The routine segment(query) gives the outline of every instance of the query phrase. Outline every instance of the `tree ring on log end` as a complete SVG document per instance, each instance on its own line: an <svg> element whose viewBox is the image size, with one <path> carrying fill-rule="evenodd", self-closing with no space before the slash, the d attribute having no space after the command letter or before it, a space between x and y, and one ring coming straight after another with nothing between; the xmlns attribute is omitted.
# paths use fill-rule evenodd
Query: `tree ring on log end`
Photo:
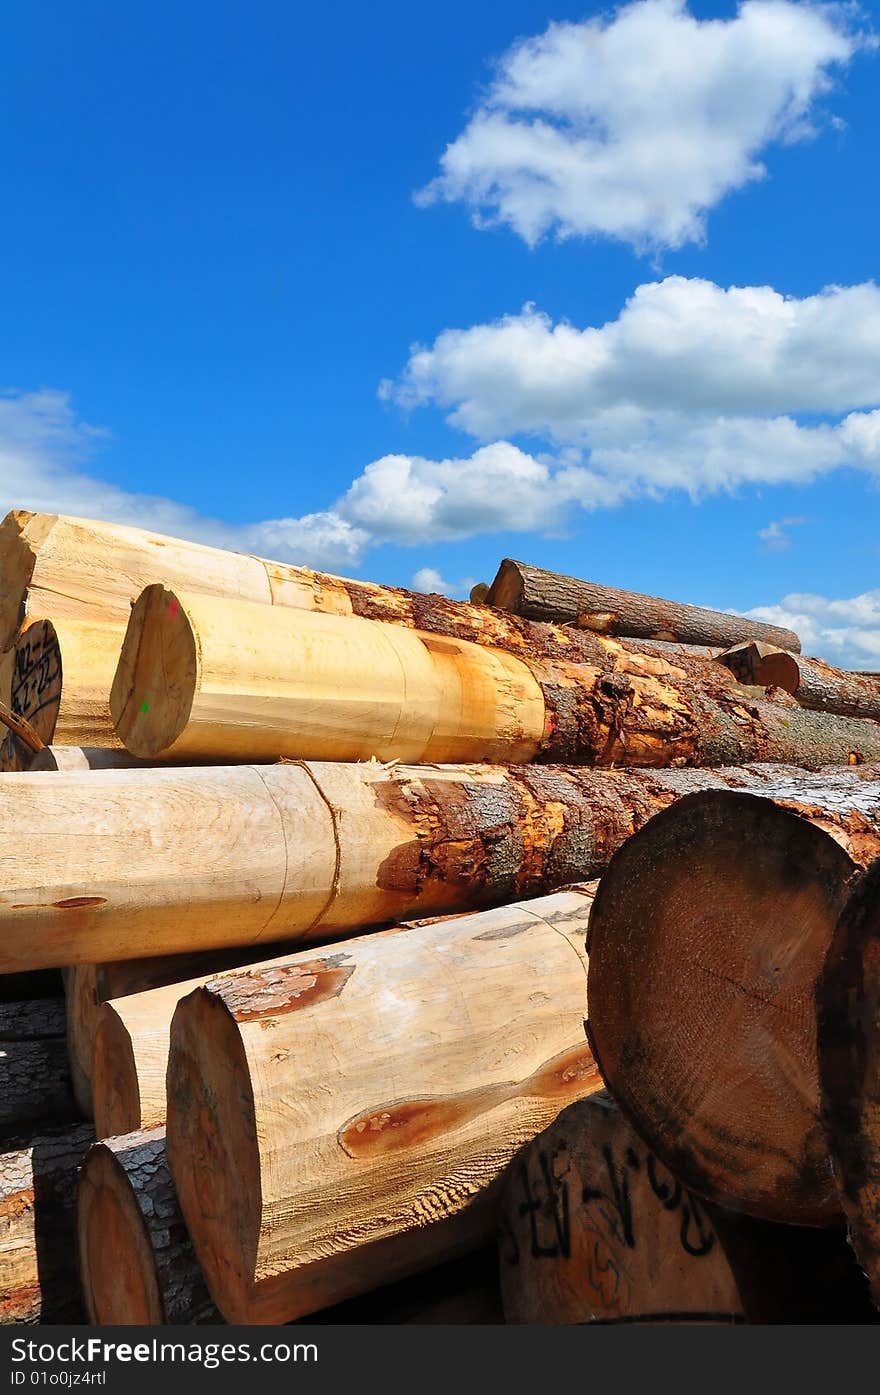
<svg viewBox="0 0 880 1395"><path fill-rule="evenodd" d="M843 847L822 829L768 799L739 792L709 791L686 797L648 822L615 856L598 890L589 929L589 1038L603 1077L648 1144L688 1188L712 1201L768 1219L822 1225L840 1213L820 1119L814 990L855 865Z"/></svg>
<svg viewBox="0 0 880 1395"><path fill-rule="evenodd" d="M199 684L200 663L194 626L176 594L159 583L146 588L133 606L110 696L110 712L118 735L129 752L143 759L155 759L173 746L187 725Z"/></svg>
<svg viewBox="0 0 880 1395"><path fill-rule="evenodd" d="M124 1169L110 1150L98 1142L87 1155L80 1174L77 1213L78 1242L83 1293L90 1321L97 1324L156 1325L166 1321L149 1233Z"/></svg>

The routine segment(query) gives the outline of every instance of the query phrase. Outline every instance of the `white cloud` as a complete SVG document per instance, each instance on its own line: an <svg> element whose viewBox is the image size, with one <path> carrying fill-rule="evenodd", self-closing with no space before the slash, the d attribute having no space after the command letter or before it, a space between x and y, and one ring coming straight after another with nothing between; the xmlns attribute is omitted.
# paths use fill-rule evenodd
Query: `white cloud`
<svg viewBox="0 0 880 1395"><path fill-rule="evenodd" d="M398 382L383 382L379 395L406 408L434 404L449 410L448 421L479 440L506 434L534 435L550 442L560 454L551 489L561 507L570 502L610 503L634 495L681 488L695 496L748 483L804 482L845 464L880 474L880 290L874 283L828 289L806 298L785 297L771 287L722 288L708 281L674 276L638 287L616 319L597 327L555 323L532 307L490 323L443 331L430 347L415 347Z"/></svg>
<svg viewBox="0 0 880 1395"><path fill-rule="evenodd" d="M414 591L426 594L438 594L451 597L456 588L444 578L438 570L429 567L425 567L420 569L413 575L411 585Z"/></svg>
<svg viewBox="0 0 880 1395"><path fill-rule="evenodd" d="M770 551L782 551L788 549L791 544L791 539L787 530L793 527L803 525L807 520L801 516L790 516L771 522L763 528L757 531L757 536L764 544L766 549Z"/></svg>
<svg viewBox="0 0 880 1395"><path fill-rule="evenodd" d="M852 598L835 600L811 594L788 594L778 604L755 608L745 613L751 617L793 629L801 637L803 652L820 656L833 663L848 667L880 670L880 590L873 590Z"/></svg>
<svg viewBox="0 0 880 1395"><path fill-rule="evenodd" d="M462 201L470 207L476 227L507 224L531 246L554 228L558 236L605 235L646 247L675 247L704 238L706 212L730 192L767 174L759 155L773 142L791 142L812 136L823 118L816 101L829 92L834 76L868 40L853 30L851 8L776 0L746 0L733 19L697 20L680 0L638 0L611 14L576 23L552 23L542 35L517 42L499 61L495 77L463 132L445 149L439 175L415 197L419 203Z"/></svg>

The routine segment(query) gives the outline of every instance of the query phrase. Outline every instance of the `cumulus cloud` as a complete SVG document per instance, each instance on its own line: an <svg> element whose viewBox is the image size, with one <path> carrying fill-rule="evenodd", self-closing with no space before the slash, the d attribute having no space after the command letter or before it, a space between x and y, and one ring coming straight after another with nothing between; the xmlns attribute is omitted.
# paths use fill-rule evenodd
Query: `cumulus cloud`
<svg viewBox="0 0 880 1395"><path fill-rule="evenodd" d="M775 0L746 0L732 19L697 20L681 0L637 0L611 14L576 23L551 23L543 34L518 42L501 58L492 81L464 130L444 151L440 174L415 197L423 205L440 200L467 204L477 227L506 224L531 246L553 229L558 237L605 235L645 248L675 247L704 239L706 213L729 192L767 175L760 156L773 142L792 142L813 136L824 119L818 103L858 48L870 42L853 29L851 8Z"/></svg>
<svg viewBox="0 0 880 1395"><path fill-rule="evenodd" d="M413 575L411 585L413 590L425 594L438 594L446 596L452 596L456 588L444 578L438 570L430 567L425 567L420 569Z"/></svg>
<svg viewBox="0 0 880 1395"><path fill-rule="evenodd" d="M803 482L845 464L877 473L880 466L880 290L874 283L828 288L813 297L786 297L770 287L720 287L709 281L674 276L638 288L615 319L597 327L555 323L531 306L491 323L443 331L429 347L415 347L400 378L380 385L380 395L407 409L432 404L447 409L449 422L477 439L513 434L537 436L551 444L568 466L555 475L557 495L579 502L584 491L597 503L680 487L695 496L748 483ZM614 498L599 499L603 480ZM588 458L589 482L580 473Z"/></svg>
<svg viewBox="0 0 880 1395"><path fill-rule="evenodd" d="M801 638L803 651L807 654L819 655L831 662L842 666L880 670L880 590L872 590L848 599L828 599L817 595L795 593L785 596L778 604L759 607L747 612L751 617L793 629Z"/></svg>

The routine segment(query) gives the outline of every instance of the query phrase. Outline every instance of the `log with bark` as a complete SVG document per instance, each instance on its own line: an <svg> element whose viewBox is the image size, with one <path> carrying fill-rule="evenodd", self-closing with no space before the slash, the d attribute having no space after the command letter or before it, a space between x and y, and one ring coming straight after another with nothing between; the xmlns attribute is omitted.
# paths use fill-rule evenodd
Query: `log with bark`
<svg viewBox="0 0 880 1395"><path fill-rule="evenodd" d="M718 662L726 667L741 683L767 687L773 685L781 688L796 697L799 704L806 708L854 717L880 720L880 687L874 679L862 673L837 669L816 658L808 658L753 641L735 647L718 655Z"/></svg>
<svg viewBox="0 0 880 1395"><path fill-rule="evenodd" d="M601 1085L583 1035L586 977L583 943L591 898L572 891L544 900L538 908L514 906L398 934L370 937L290 958L289 967L219 978L180 1001L173 1020L168 1071L168 1155L182 1210L213 1299L229 1322L284 1322L481 1246L492 1234L498 1180L511 1156L567 1103Z"/></svg>
<svg viewBox="0 0 880 1395"><path fill-rule="evenodd" d="M60 1323L81 1321L81 1304L75 1254L75 1198L77 1169L94 1136L89 1125L81 1124L65 1132L47 1132L34 1137L25 1148L0 1155L0 1323Z"/></svg>
<svg viewBox="0 0 880 1395"><path fill-rule="evenodd" d="M0 972L141 958L282 941L328 940L370 926L494 905L600 875L614 850L651 815L684 793L777 778L775 766L749 770L596 771L561 767L411 767L373 763L325 764L7 774L0 783L0 836L5 852L0 902Z"/></svg>
<svg viewBox="0 0 880 1395"><path fill-rule="evenodd" d="M76 1119L79 1113L72 1091L65 1038L64 999L50 998L26 1001L0 1003L0 1135L20 1134L36 1125L49 1127Z"/></svg>
<svg viewBox="0 0 880 1395"><path fill-rule="evenodd" d="M122 621L101 622L68 618L55 620L40 618L27 621L15 641L10 711L17 717L24 718L46 746L52 744L122 749L122 744L116 734L110 717L109 696L125 632ZM8 733L2 751L3 769L31 769L35 757L12 732Z"/></svg>
<svg viewBox="0 0 880 1395"><path fill-rule="evenodd" d="M502 560L487 599L489 605L539 620L575 622L600 634L625 635L682 642L697 645L726 647L754 638L799 653L801 641L793 631L747 618L608 587L553 573L509 559Z"/></svg>
<svg viewBox="0 0 880 1395"><path fill-rule="evenodd" d="M166 1160L164 1129L136 1132L98 1142L87 1152L80 1170L77 1200L77 1241L83 1297L89 1321L94 1324L148 1325L217 1323L220 1319L208 1294L183 1218Z"/></svg>
<svg viewBox="0 0 880 1395"><path fill-rule="evenodd" d="M563 1110L555 1121L519 1153L509 1167L499 1207L499 1250L502 1296L506 1322L531 1324L614 1323L734 1323L746 1320L738 1285L705 1205L680 1184L643 1143L611 1097L604 1090Z"/></svg>
<svg viewBox="0 0 880 1395"><path fill-rule="evenodd" d="M870 1283L874 1301L880 1308L880 1044L880 862L875 862L858 882L839 919L817 991L820 1072L823 1116L842 1205L855 1251Z"/></svg>
<svg viewBox="0 0 880 1395"><path fill-rule="evenodd" d="M158 584L147 588L134 607L110 698L117 733L129 751L143 759L208 758L398 759L427 762L481 759L513 763L534 760L609 765L713 765L751 760L770 760L808 765L880 759L880 723L803 711L794 704L758 701L729 681L722 667L703 660L699 683L672 657L618 654L618 668L514 655L394 626L175 593Z"/></svg>
<svg viewBox="0 0 880 1395"><path fill-rule="evenodd" d="M590 1040L607 1083L653 1150L698 1195L770 1220L823 1225L840 1213L820 1119L814 990L836 921L859 869L880 853L880 786L876 771L844 768L737 791L708 791L682 800L646 824L614 857L597 893L590 932Z"/></svg>

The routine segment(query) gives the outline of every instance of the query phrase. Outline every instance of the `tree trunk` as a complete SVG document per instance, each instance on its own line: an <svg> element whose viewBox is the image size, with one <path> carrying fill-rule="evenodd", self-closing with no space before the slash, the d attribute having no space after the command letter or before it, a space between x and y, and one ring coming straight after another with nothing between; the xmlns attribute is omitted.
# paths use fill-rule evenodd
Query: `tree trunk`
<svg viewBox="0 0 880 1395"><path fill-rule="evenodd" d="M271 948L267 945L251 952L241 948L169 955L96 964L78 964L67 970L65 977L67 1047L73 1086L79 1108L85 1117L95 1118L92 1083L94 1043L102 1005L108 1000L122 1000L193 979L197 982L225 969L264 958ZM104 1121L97 1133L98 1138L130 1132L164 1122L164 1081L162 1115L139 1117L137 1112L125 1114L124 1119L108 1126L106 1114L101 1116Z"/></svg>
<svg viewBox="0 0 880 1395"><path fill-rule="evenodd" d="M175 594L158 585L146 590L134 608L111 698L111 712L125 747L140 758L208 758L397 759L426 762L482 759L512 764L532 760L608 765L708 765L765 759L811 765L880 759L880 724L806 712L793 705L755 701L721 675L721 667L705 661L699 685L673 658L618 654L616 668L533 658L521 661L506 653L386 625Z"/></svg>
<svg viewBox="0 0 880 1395"><path fill-rule="evenodd" d="M858 882L839 919L817 994L822 1114L851 1241L861 1265L869 1280L874 1301L880 1307L880 1080L880 969L880 862L875 862Z"/></svg>
<svg viewBox="0 0 880 1395"><path fill-rule="evenodd" d="M226 964L203 965L193 977L168 981L125 996L109 996L93 1016L92 1087L96 1136L100 1138L163 1125L166 1119L166 1081L171 1023L178 1001L213 978L237 976L255 961L242 962L239 951L239 963L235 966L228 955ZM260 964L262 972L283 968L291 962L291 950L279 948L278 957ZM529 911L540 915L542 898L521 904L523 916ZM432 925L463 921L463 916L427 920L424 924ZM577 891L591 900L596 883L578 886ZM399 925L384 933L395 934L408 927ZM558 898L552 895L547 902L553 908ZM160 962L172 965L177 958Z"/></svg>
<svg viewBox="0 0 880 1395"><path fill-rule="evenodd" d="M114 731L110 716L109 696L125 631L121 621L100 622L69 619L33 619L25 624L16 641L10 706L14 715L25 718L46 746L56 742L61 745L121 748L122 744ZM28 769L34 757L11 732L4 748L6 769ZM18 758L9 759L10 747Z"/></svg>
<svg viewBox="0 0 880 1395"><path fill-rule="evenodd" d="M89 1125L81 1124L63 1133L39 1135L25 1148L0 1155L0 1324L80 1322L81 1318L79 1286L76 1272L74 1214L76 1171L86 1149L94 1139Z"/></svg>
<svg viewBox="0 0 880 1395"><path fill-rule="evenodd" d="M792 631L746 618L599 585L532 567L508 558L503 560L490 589L487 604L538 620L573 621L600 634L640 636L699 645L728 647L749 639L757 639L799 653L800 638Z"/></svg>
<svg viewBox="0 0 880 1395"><path fill-rule="evenodd" d="M697 1199L647 1147L606 1091L566 1107L555 1122L521 1151L509 1168L499 1210L499 1248L503 1304L507 1322L539 1324L717 1323L792 1324L873 1323L879 1321L842 1227L819 1228L779 1225L734 1213Z"/></svg>
<svg viewBox="0 0 880 1395"><path fill-rule="evenodd" d="M536 754L543 738L545 711L540 689L526 664L504 652L425 635L397 626L173 592L154 584L141 595L132 613L109 705L125 748L143 759L162 757L363 759L528 761Z"/></svg>
<svg viewBox="0 0 880 1395"><path fill-rule="evenodd" d="M503 1307L507 1322L546 1325L593 1323L734 1323L746 1320L739 1288L704 1203L686 1190L644 1144L605 1091L574 1103L519 1153L509 1167L499 1209L499 1250Z"/></svg>
<svg viewBox="0 0 880 1395"><path fill-rule="evenodd" d="M0 909L0 972L138 958L283 941L326 941L371 925L496 905L601 875L612 853L645 819L683 793L779 777L774 766L756 771L606 771L537 767L408 767L371 764L282 764L277 766L7 774L0 783L0 839L7 853Z"/></svg>
<svg viewBox="0 0 880 1395"><path fill-rule="evenodd" d="M799 704L805 708L880 721L880 686L875 679L862 673L836 669L816 658L805 658L753 642L736 647L718 656L718 661L730 670L739 681L764 686L776 685L795 696Z"/></svg>
<svg viewBox="0 0 880 1395"><path fill-rule="evenodd" d="M656 1154L696 1193L723 1205L771 1220L823 1225L840 1213L825 1138L820 1126L814 990L834 926L858 868L880 852L880 782L855 768L733 791L709 791L683 800L648 823L614 857L597 893L590 933L590 1040L608 1086Z"/></svg>
<svg viewBox="0 0 880 1395"><path fill-rule="evenodd" d="M100 1325L199 1324L221 1320L208 1295L180 1210L166 1160L164 1129L153 1129L110 1138L91 1147L82 1164L77 1195L77 1237L83 1295L89 1322Z"/></svg>
<svg viewBox="0 0 880 1395"><path fill-rule="evenodd" d="M530 907L514 906L397 935L365 938L328 950L296 955L285 968L218 978L181 1001L173 1018L168 1073L168 1156L182 1208L213 1299L230 1322L269 1323L290 1320L477 1247L492 1235L498 1177L518 1147L548 1123L563 1104L600 1087L583 1034L586 976L583 942L591 898L569 891Z"/></svg>
<svg viewBox="0 0 880 1395"><path fill-rule="evenodd" d="M66 1049L63 1000L44 999L0 1004L0 1135L18 1134L37 1125L45 1127L69 1122L77 1117L78 1111L72 1094Z"/></svg>

